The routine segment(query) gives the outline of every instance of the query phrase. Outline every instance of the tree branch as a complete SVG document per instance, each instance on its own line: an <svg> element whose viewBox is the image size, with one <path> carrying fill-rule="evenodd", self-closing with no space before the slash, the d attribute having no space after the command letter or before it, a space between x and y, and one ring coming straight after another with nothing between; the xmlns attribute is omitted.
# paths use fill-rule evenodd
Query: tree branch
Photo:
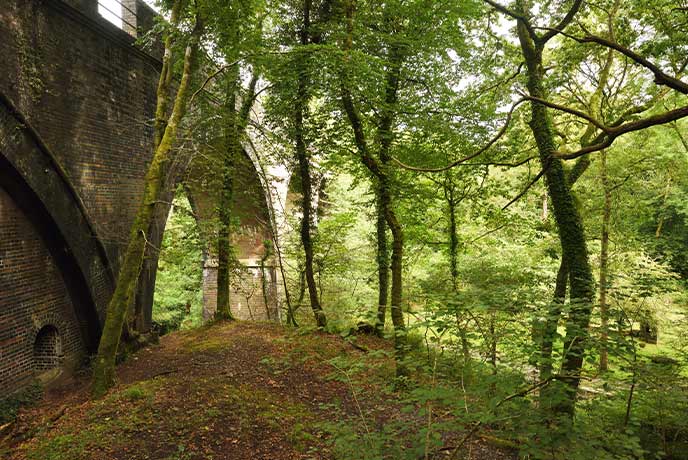
<svg viewBox="0 0 688 460"><path fill-rule="evenodd" d="M559 29L545 28L541 28L551 32L560 33L564 36L580 43L595 43L605 47L613 49L618 52L629 58L633 61L651 71L654 75L656 84L668 87L684 94L688 94L688 84L677 78L667 74L656 65L632 50L623 46L616 42L596 35L588 34L583 37L578 37L566 33Z"/></svg>
<svg viewBox="0 0 688 460"><path fill-rule="evenodd" d="M542 168L542 169L528 184L520 193L505 205L501 210L504 211L521 198L541 179L547 170L549 166L549 161L548 164Z"/></svg>
<svg viewBox="0 0 688 460"><path fill-rule="evenodd" d="M559 33L558 31L562 30L569 25L582 6L583 0L575 0L571 8L559 24L555 28L549 29L539 40L539 42L542 46Z"/></svg>
<svg viewBox="0 0 688 460"><path fill-rule="evenodd" d="M421 168L408 165L402 162L392 155L391 158L397 165L404 169L416 172L440 172L445 171L468 161L484 153L496 143L506 132L510 124L514 112L519 105L526 101L526 99L522 98L512 105L512 106L508 113L503 126L495 136L484 146L475 152L448 165L440 168Z"/></svg>
<svg viewBox="0 0 688 460"><path fill-rule="evenodd" d="M584 119L602 131L608 133L610 129L598 120L579 110L568 107L551 102L543 99L528 95L522 95L523 98L528 100L537 102L548 107L561 111L572 114L576 116Z"/></svg>
<svg viewBox="0 0 688 460"><path fill-rule="evenodd" d="M530 22L529 18L522 14L516 12L492 0L482 0L491 6L496 10L517 20L522 22L528 31L531 37L534 41L539 40L539 38Z"/></svg>
<svg viewBox="0 0 688 460"><path fill-rule="evenodd" d="M680 108L638 120L629 122L615 127L607 127L608 131L596 139L597 142L571 153L565 153L559 152L555 153L554 157L562 159L572 159L607 148L612 145L615 139L625 134L632 132L637 131L653 126L669 123L688 116L688 105Z"/></svg>

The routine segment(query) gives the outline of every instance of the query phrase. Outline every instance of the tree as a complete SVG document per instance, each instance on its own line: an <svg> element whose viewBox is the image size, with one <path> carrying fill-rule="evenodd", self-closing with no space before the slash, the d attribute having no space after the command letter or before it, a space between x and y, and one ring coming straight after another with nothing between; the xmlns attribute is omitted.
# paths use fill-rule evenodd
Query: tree
<svg viewBox="0 0 688 460"><path fill-rule="evenodd" d="M432 60L443 61L437 55L444 52L447 46L462 41L463 36L455 30L449 31L447 26L470 10L470 5L457 6L449 2L433 2L432 6L424 2L389 2L381 5L358 2L352 0L345 3L346 28L342 40L342 58L339 65L339 97L353 136L355 148L362 164L373 178L378 212L383 216L392 236L390 309L395 332L395 347L397 355L397 373L401 376L406 373L403 363L406 346L406 330L402 307L403 285L404 229L397 213L397 181L392 159L402 107L409 108L421 96L412 84L426 85L422 75L417 75L412 72L426 70L422 66ZM386 301L387 278L385 261L386 233L378 226L378 272L379 276L378 329ZM374 70L379 72L379 80L366 81L367 85L361 84L371 70L361 66L361 57L375 60L383 65ZM359 24L377 24L373 31L368 31ZM358 48L354 48L354 39L361 37ZM402 94L410 99L401 102ZM365 105L358 103L359 97L365 101ZM431 33L427 28L430 24L433 28ZM357 20L357 14L364 17Z"/></svg>
<svg viewBox="0 0 688 460"><path fill-rule="evenodd" d="M193 11L181 0L176 0L172 6L171 27L176 30L182 21L192 16L192 29L186 41L181 79L177 89L171 114L167 117L166 113L170 98L173 70L172 52L177 31L167 30L165 41L165 50L157 94L154 153L146 175L141 203L130 232L129 240L120 269L115 290L106 310L106 317L99 345L93 373L92 393L96 397L102 396L114 384L115 374L115 360L126 315L136 292L138 278L146 247L146 233L150 228L152 216L162 190L165 177L165 167L170 158L180 123L186 112L190 82L195 68L200 39L204 29L200 10Z"/></svg>
<svg viewBox="0 0 688 460"><path fill-rule="evenodd" d="M273 118L279 116L284 119L277 122L283 126L286 119L286 132L295 156L301 195L301 216L299 233L304 255L304 277L311 307L317 326L323 329L327 324L327 317L320 302L314 268L314 239L316 217L313 207L315 201L314 172L313 174L315 150L313 145L311 127L309 123L310 105L317 91L318 81L313 77L315 63L313 58L318 48L323 45L325 27L332 14L332 1L299 0L285 3L280 10L279 45L290 49L283 60L273 61L274 68L270 70L274 85L271 92L273 96L271 109Z"/></svg>

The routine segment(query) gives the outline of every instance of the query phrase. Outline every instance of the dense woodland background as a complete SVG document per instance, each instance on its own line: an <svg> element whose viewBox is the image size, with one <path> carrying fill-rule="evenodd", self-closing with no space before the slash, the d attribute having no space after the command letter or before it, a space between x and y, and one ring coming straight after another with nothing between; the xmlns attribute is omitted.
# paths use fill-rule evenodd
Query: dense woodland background
<svg viewBox="0 0 688 460"><path fill-rule="evenodd" d="M201 325L202 248L209 234L219 255L220 282L227 286L238 269L232 255L232 234L242 231L228 207L233 192L233 163L244 149L252 151L264 182L282 188L290 171L290 190L299 197L290 208L275 198L270 205L288 216L267 246L279 264L281 320L306 334L316 329L340 335L356 346L360 334L375 334L394 342L395 375L389 378L387 390L426 422L418 433L396 426L371 431L366 423L343 422L330 427L336 458L441 458L481 432L527 459L688 459L688 119L686 69L688 62L688 4L683 0L518 0L509 2L441 0L293 0L161 1L168 22L158 25L169 52L161 80L156 152L173 158L175 139L216 158L212 185L220 194L219 216L212 229L199 229L182 184L177 190L161 250L153 318L162 333ZM341 364L362 379L376 365L374 352ZM218 289L218 318L230 319L228 292ZM108 316L128 298L123 274ZM148 198L160 193L160 172L149 175ZM137 268L143 255L143 242L123 266ZM119 323L106 328L118 341L124 319L124 308ZM165 74L183 82L171 97ZM132 232L133 242L146 227L144 215ZM462 433L445 451L446 433ZM100 357L113 351L101 343Z"/></svg>

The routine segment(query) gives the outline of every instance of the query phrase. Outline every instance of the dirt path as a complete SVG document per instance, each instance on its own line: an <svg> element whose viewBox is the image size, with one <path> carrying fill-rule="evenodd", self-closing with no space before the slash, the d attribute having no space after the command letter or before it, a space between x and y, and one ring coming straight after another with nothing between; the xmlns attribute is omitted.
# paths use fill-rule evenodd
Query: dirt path
<svg viewBox="0 0 688 460"><path fill-rule="evenodd" d="M22 413L16 430L24 440L13 445L4 458L15 460L145 460L257 459L274 460L335 458L330 440L333 426L359 428L364 432L379 429L408 415L399 414L400 403L373 383L353 383L354 376L343 369L345 360L355 360L363 354L339 337L316 334L299 335L272 324L236 323L216 325L198 330L171 334L162 338L160 344L140 351L118 368L118 386L101 401L89 401L86 377L76 378L49 392L41 406ZM384 382L394 370L384 352L388 346L385 341L360 337L366 348L381 351L380 367L362 372L360 382ZM472 458L498 459L510 457L488 446L475 443L468 446L483 454ZM449 458L439 452L437 458ZM363 451L359 458L367 458Z"/></svg>

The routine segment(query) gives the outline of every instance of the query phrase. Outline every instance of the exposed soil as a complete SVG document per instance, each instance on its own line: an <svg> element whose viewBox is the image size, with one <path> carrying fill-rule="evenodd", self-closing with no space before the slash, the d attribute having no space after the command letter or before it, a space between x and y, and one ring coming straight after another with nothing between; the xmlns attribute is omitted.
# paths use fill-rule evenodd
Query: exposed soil
<svg viewBox="0 0 688 460"><path fill-rule="evenodd" d="M389 343L380 339L358 336L357 343L373 353L366 353L337 336L314 333L300 335L274 324L252 323L223 323L193 331L173 333L161 338L159 344L139 351L118 368L118 384L103 400L89 401L87 375L69 378L47 392L39 406L21 412L8 447L0 448L0 456L9 460L116 460L171 459L185 460L218 459L336 459L332 441L338 425L360 435L360 457L354 454L346 458L367 458L363 436L381 431L384 426L403 421L412 429L415 422L423 424L423 419L411 413L402 413L398 395L384 389L393 375L393 364L389 356ZM456 458L512 459L514 455L478 439L467 443ZM450 449L433 451L428 458L449 458L454 453ZM366 366L351 366L365 355L371 355Z"/></svg>

